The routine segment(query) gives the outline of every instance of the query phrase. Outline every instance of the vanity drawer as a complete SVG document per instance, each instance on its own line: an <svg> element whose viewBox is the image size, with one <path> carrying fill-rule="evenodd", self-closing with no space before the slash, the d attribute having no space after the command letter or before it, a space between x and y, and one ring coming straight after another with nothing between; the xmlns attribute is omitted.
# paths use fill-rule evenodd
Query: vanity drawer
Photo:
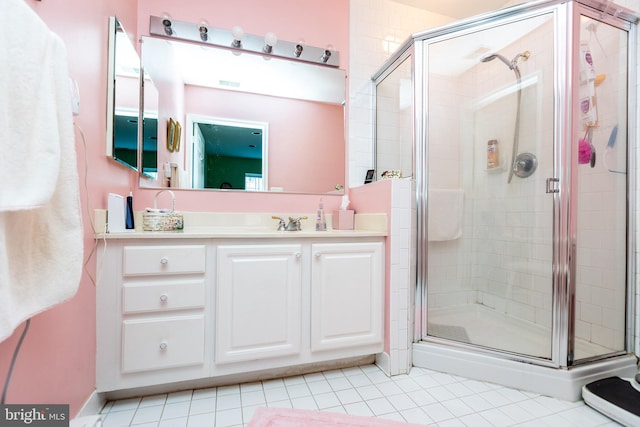
<svg viewBox="0 0 640 427"><path fill-rule="evenodd" d="M205 257L206 251L204 245L188 245L168 246L125 246L123 252L123 275L128 276L162 274L199 273L204 273L205 269Z"/></svg>
<svg viewBox="0 0 640 427"><path fill-rule="evenodd" d="M196 279L194 280L184 280L159 283L155 282L144 282L124 283L123 288L123 314L139 313L157 311L165 311L196 308L204 308L205 292L204 279Z"/></svg>
<svg viewBox="0 0 640 427"><path fill-rule="evenodd" d="M161 319L127 320L123 321L122 336L122 372L126 373L201 364L204 364L204 315L194 315L192 316L183 316L165 317Z"/></svg>

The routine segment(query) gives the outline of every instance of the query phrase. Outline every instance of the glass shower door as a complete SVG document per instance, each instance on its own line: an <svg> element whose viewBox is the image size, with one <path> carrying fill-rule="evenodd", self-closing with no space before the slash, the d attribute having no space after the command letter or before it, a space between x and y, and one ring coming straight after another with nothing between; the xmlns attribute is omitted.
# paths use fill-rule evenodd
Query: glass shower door
<svg viewBox="0 0 640 427"><path fill-rule="evenodd" d="M485 28L463 31L425 43L427 80L428 164L426 205L427 219L427 304L426 339L444 339L540 359L552 359L554 193L549 177L554 177L554 14L545 13Z"/></svg>
<svg viewBox="0 0 640 427"><path fill-rule="evenodd" d="M580 35L575 47L579 52L578 64L579 78L577 85L580 107L575 133L579 135L578 155L573 158L576 190L576 249L575 302L573 317L575 327L571 358L577 361L625 351L626 308L628 295L627 284L627 267L628 227L627 212L628 162L627 158L628 76L628 30L598 20L600 15L579 16Z"/></svg>

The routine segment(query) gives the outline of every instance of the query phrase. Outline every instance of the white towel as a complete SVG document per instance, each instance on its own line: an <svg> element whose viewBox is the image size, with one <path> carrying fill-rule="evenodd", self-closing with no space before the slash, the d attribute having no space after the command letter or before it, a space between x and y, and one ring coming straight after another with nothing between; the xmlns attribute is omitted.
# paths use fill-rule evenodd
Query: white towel
<svg viewBox="0 0 640 427"><path fill-rule="evenodd" d="M82 270L83 248L83 233L81 217L77 166L66 50L63 43L22 0L4 0L0 17L0 51L3 57L3 65L0 69L0 212L0 342L8 337L18 325L31 316L72 297L77 290Z"/></svg>
<svg viewBox="0 0 640 427"><path fill-rule="evenodd" d="M428 193L428 209L427 213L428 217L428 232L427 237L429 241L444 241L457 239L462 236L463 205L464 191L459 189L452 190L442 189L430 189Z"/></svg>

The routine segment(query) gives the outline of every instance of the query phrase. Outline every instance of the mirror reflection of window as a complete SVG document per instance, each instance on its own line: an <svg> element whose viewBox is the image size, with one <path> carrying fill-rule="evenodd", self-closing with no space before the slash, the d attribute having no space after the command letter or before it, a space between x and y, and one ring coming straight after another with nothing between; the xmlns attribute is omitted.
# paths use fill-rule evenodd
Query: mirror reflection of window
<svg viewBox="0 0 640 427"><path fill-rule="evenodd" d="M262 175L256 174L247 173L245 176L245 190L250 191L261 191L263 187L263 182Z"/></svg>

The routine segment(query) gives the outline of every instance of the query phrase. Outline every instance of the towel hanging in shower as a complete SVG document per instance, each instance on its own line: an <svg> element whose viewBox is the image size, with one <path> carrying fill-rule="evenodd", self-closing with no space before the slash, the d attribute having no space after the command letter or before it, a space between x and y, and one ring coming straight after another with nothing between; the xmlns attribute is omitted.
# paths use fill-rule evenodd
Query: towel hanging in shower
<svg viewBox="0 0 640 427"><path fill-rule="evenodd" d="M427 213L428 219L428 241L442 241L455 240L462 236L463 206L463 198L464 192L460 189L430 189L428 192L428 209Z"/></svg>

